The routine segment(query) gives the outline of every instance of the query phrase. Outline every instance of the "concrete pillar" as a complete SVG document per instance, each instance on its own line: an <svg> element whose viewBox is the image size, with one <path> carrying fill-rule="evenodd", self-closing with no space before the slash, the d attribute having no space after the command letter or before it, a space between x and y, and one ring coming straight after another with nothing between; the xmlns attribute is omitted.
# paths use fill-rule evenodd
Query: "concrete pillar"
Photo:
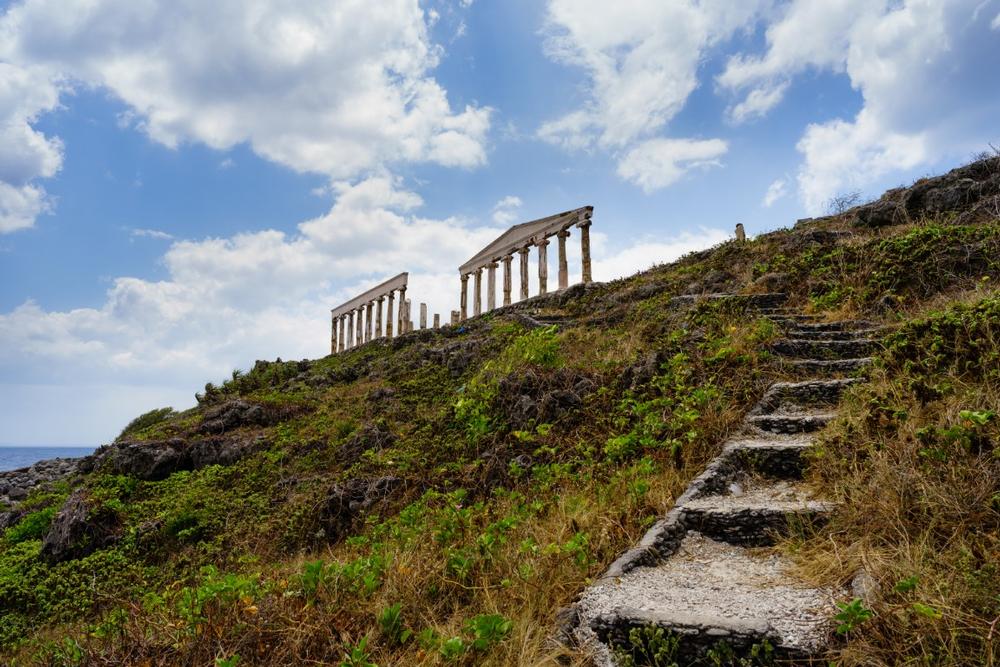
<svg viewBox="0 0 1000 667"><path fill-rule="evenodd" d="M419 325L420 329L427 329L427 303L420 303L419 320Z"/></svg>
<svg viewBox="0 0 1000 667"><path fill-rule="evenodd" d="M467 319L468 315L468 274L467 274L461 276L460 312L461 321Z"/></svg>
<svg viewBox="0 0 1000 667"><path fill-rule="evenodd" d="M433 316L433 328L435 329L439 329L441 325L440 322L440 314L436 313Z"/></svg>
<svg viewBox="0 0 1000 667"><path fill-rule="evenodd" d="M408 319L404 319L405 315L406 299L406 286L400 288L399 293L399 315L398 320L397 335L401 335L407 332L405 323Z"/></svg>
<svg viewBox="0 0 1000 667"><path fill-rule="evenodd" d="M356 345L361 345L364 341L364 335L363 320L364 308L357 308L356 313L357 317L355 337Z"/></svg>
<svg viewBox="0 0 1000 667"><path fill-rule="evenodd" d="M490 310L496 308L496 270L499 265L495 262L491 262L487 268L487 309Z"/></svg>
<svg viewBox="0 0 1000 667"><path fill-rule="evenodd" d="M365 308L366 312L365 325L365 342L369 342L372 338L373 332L373 302L368 302Z"/></svg>
<svg viewBox="0 0 1000 667"><path fill-rule="evenodd" d="M539 290L539 294L543 295L547 293L547 246L549 243L548 239L544 238L537 243L538 253L538 268Z"/></svg>
<svg viewBox="0 0 1000 667"><path fill-rule="evenodd" d="M381 338L383 333L382 318L382 314L384 297L380 296L375 301L375 338Z"/></svg>
<svg viewBox="0 0 1000 667"><path fill-rule="evenodd" d="M331 354L335 354L338 350L337 346L338 330L338 321L336 317L331 314Z"/></svg>
<svg viewBox="0 0 1000 667"><path fill-rule="evenodd" d="M520 300L525 300L529 298L529 269L528 256L531 248L527 246L518 251L520 258Z"/></svg>
<svg viewBox="0 0 1000 667"><path fill-rule="evenodd" d="M582 281L588 283L592 282L590 245L589 228L592 223L589 218L585 218L576 225L580 228L581 240Z"/></svg>
<svg viewBox="0 0 1000 667"><path fill-rule="evenodd" d="M557 234L558 244L558 286L560 290L568 288L568 266L566 254L566 240L569 236L569 230L562 230Z"/></svg>
<svg viewBox="0 0 1000 667"><path fill-rule="evenodd" d="M451 310L451 325L454 326L458 325L461 320L461 315L460 311L456 310Z"/></svg>
<svg viewBox="0 0 1000 667"><path fill-rule="evenodd" d="M511 304L511 294L512 286L511 267L512 255L508 255L502 258L504 272L503 277L503 305L506 306Z"/></svg>
<svg viewBox="0 0 1000 667"><path fill-rule="evenodd" d="M354 311L347 314L347 348L354 348Z"/></svg>
<svg viewBox="0 0 1000 667"><path fill-rule="evenodd" d="M394 322L393 317L394 307L395 289L388 294L387 308L385 317L386 327L386 338L393 338L393 324Z"/></svg>
<svg viewBox="0 0 1000 667"><path fill-rule="evenodd" d="M475 270L474 279L474 293L473 297L474 301L474 315L479 316L482 312L482 296L481 292L482 282L482 269L481 267Z"/></svg>

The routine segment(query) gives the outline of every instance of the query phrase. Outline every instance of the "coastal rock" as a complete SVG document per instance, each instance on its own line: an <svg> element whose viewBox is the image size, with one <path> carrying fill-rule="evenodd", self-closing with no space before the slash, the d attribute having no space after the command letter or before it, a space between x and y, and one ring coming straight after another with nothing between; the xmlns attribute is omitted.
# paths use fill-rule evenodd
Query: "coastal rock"
<svg viewBox="0 0 1000 667"><path fill-rule="evenodd" d="M114 522L107 516L95 515L83 489L77 489L68 498L55 516L48 532L43 539L41 550L41 557L52 564L82 557L109 545L115 541Z"/></svg>

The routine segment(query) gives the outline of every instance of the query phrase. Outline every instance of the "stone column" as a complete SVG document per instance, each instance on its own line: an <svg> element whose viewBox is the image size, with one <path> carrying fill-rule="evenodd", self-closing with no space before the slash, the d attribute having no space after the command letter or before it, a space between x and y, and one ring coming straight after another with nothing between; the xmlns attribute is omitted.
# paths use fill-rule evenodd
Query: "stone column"
<svg viewBox="0 0 1000 667"><path fill-rule="evenodd" d="M435 313L433 316L433 328L435 329L439 329L441 325L440 322L440 314Z"/></svg>
<svg viewBox="0 0 1000 667"><path fill-rule="evenodd" d="M474 309L474 315L479 316L482 312L482 296L481 292L482 282L482 267L476 269L474 276L474 293L473 297Z"/></svg>
<svg viewBox="0 0 1000 667"><path fill-rule="evenodd" d="M538 249L538 268L539 290L539 294L543 295L547 293L547 246L549 243L548 239L543 238L536 244Z"/></svg>
<svg viewBox="0 0 1000 667"><path fill-rule="evenodd" d="M383 333L382 318L382 314L384 297L380 296L375 301L375 338L381 338Z"/></svg>
<svg viewBox="0 0 1000 667"><path fill-rule="evenodd" d="M342 352L347 349L348 326L347 315L340 315L340 336L339 347Z"/></svg>
<svg viewBox="0 0 1000 667"><path fill-rule="evenodd" d="M518 251L520 258L520 300L526 300L529 296L529 275L528 256L531 248L527 246Z"/></svg>
<svg viewBox="0 0 1000 667"><path fill-rule="evenodd" d="M558 245L558 285L560 290L568 288L568 266L566 254L566 240L569 236L569 231L564 229L557 233Z"/></svg>
<svg viewBox="0 0 1000 667"><path fill-rule="evenodd" d="M580 228L581 240L582 281L582 283L592 283L591 262L589 228L592 223L589 218L585 218L576 225Z"/></svg>
<svg viewBox="0 0 1000 667"><path fill-rule="evenodd" d="M404 286L399 289L399 299L397 336L406 333L407 330L405 325L404 312L406 305L406 287Z"/></svg>
<svg viewBox="0 0 1000 667"><path fill-rule="evenodd" d="M354 311L347 314L347 348L354 348Z"/></svg>
<svg viewBox="0 0 1000 667"><path fill-rule="evenodd" d="M461 320L461 315L460 311L452 310L451 313L451 325L454 326L458 325Z"/></svg>
<svg viewBox="0 0 1000 667"><path fill-rule="evenodd" d="M338 322L336 316L331 315L331 354L335 354L338 350L337 346Z"/></svg>
<svg viewBox="0 0 1000 667"><path fill-rule="evenodd" d="M389 292L385 318L386 326L386 338L393 338L393 316L394 306L395 290Z"/></svg>
<svg viewBox="0 0 1000 667"><path fill-rule="evenodd" d="M369 342L372 338L373 332L373 308L374 302L367 302L365 309L366 309L365 342Z"/></svg>
<svg viewBox="0 0 1000 667"><path fill-rule="evenodd" d="M487 309L490 310L496 308L496 271L498 264L494 261L489 264L487 268Z"/></svg>
<svg viewBox="0 0 1000 667"><path fill-rule="evenodd" d="M406 314L406 320L405 329L408 333L414 330L413 320L411 319L412 315L411 306L412 306L411 302L408 298L405 302Z"/></svg>
<svg viewBox="0 0 1000 667"><path fill-rule="evenodd" d="M360 346L364 341L364 335L363 318L364 310L362 306L356 310L357 317L356 328L356 345Z"/></svg>
<svg viewBox="0 0 1000 667"><path fill-rule="evenodd" d="M511 294L512 286L511 267L512 255L508 255L502 258L504 271L503 278L503 305L506 306L511 304Z"/></svg>
<svg viewBox="0 0 1000 667"><path fill-rule="evenodd" d="M460 313L461 320L467 319L468 315L468 274L461 275Z"/></svg>
<svg viewBox="0 0 1000 667"><path fill-rule="evenodd" d="M426 303L420 303L419 320L419 325L420 329L427 329L427 307Z"/></svg>

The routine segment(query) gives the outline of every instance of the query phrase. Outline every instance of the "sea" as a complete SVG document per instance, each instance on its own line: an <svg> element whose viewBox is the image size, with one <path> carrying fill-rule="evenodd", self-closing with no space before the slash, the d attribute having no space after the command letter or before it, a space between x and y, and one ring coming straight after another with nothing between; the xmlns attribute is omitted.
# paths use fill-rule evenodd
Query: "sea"
<svg viewBox="0 0 1000 667"><path fill-rule="evenodd" d="M89 455L97 448L93 446L15 446L2 445L0 449L0 472L27 467L39 461L56 458L74 458Z"/></svg>

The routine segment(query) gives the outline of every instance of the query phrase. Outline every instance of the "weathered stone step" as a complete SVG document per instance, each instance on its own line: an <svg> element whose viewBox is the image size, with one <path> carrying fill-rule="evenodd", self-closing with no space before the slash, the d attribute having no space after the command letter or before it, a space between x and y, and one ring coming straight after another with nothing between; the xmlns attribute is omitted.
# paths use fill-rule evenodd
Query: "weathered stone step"
<svg viewBox="0 0 1000 667"><path fill-rule="evenodd" d="M780 434L810 433L821 429L836 416L834 412L808 412L806 413L790 414L774 413L752 416L748 416L746 420L748 424L762 432Z"/></svg>
<svg viewBox="0 0 1000 667"><path fill-rule="evenodd" d="M831 322L802 322L794 324L795 328L800 330L817 331L845 331L876 328L875 324L869 321L863 320L842 320Z"/></svg>
<svg viewBox="0 0 1000 667"><path fill-rule="evenodd" d="M769 434L765 437L744 436L730 441L724 447L722 459L727 462L727 477L719 476L720 482L714 485L706 485L706 489L712 488L717 492L736 479L740 473L751 473L774 479L801 479L805 465L803 454L812 446L813 436L800 433L792 435L779 435Z"/></svg>
<svg viewBox="0 0 1000 667"><path fill-rule="evenodd" d="M748 656L753 645L766 641L775 649L775 657L800 661L818 653L824 645L830 629L830 618L837 612L832 600L840 591L808 587L791 574L789 561L777 554L752 551L690 532L672 558L654 567L640 567L617 579L603 580L585 591L578 606L582 641L597 639L606 644L595 646L598 664L613 665L611 653L606 646L630 648L629 630L656 625L678 638L676 653L670 659L682 665L696 664L723 640L740 657Z"/></svg>
<svg viewBox="0 0 1000 667"><path fill-rule="evenodd" d="M819 330L807 328L796 327L787 331L788 338L799 339L822 340L853 340L869 338L873 339L881 336L885 330L880 328L869 328L852 330L848 329L840 330Z"/></svg>
<svg viewBox="0 0 1000 667"><path fill-rule="evenodd" d="M690 500L682 506L684 522L688 530L694 530L713 539L744 546L765 546L774 544L777 538L788 534L793 525L820 525L834 508L834 504L813 499L809 490L800 483L785 481L760 482L744 476L741 480L732 482L723 494L711 495Z"/></svg>
<svg viewBox="0 0 1000 667"><path fill-rule="evenodd" d="M860 372L868 368L874 362L872 357L851 358L830 360L810 359L784 359L781 364L801 375L812 375L823 374L827 375L840 374L851 374Z"/></svg>
<svg viewBox="0 0 1000 667"><path fill-rule="evenodd" d="M852 378L836 379L808 380L797 382L777 382L772 385L755 407L751 411L748 415L755 416L780 411L782 407L791 405L804 407L828 405L838 402L846 389L860 380Z"/></svg>
<svg viewBox="0 0 1000 667"><path fill-rule="evenodd" d="M808 359L837 359L852 358L868 356L878 348L878 342L872 339L839 340L783 339L771 344L771 350L775 353L780 355Z"/></svg>

